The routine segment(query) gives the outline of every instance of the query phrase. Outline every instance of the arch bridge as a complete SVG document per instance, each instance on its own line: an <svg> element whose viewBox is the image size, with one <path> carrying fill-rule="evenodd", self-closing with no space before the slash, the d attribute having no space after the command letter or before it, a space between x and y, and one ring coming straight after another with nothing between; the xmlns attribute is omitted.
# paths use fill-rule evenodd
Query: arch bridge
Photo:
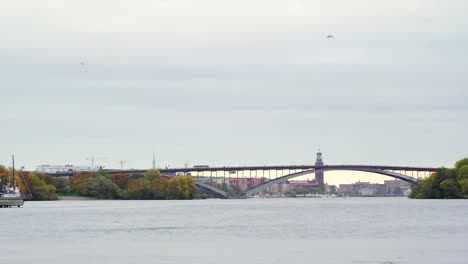
<svg viewBox="0 0 468 264"><path fill-rule="evenodd" d="M276 184L284 183L291 179L302 176L327 171L352 171L367 172L386 176L404 181L412 184L416 183L419 177L426 177L428 173L435 172L438 168L424 167L390 166L362 165L324 165L320 166L308 165L291 165L289 166L248 166L226 167L212 167L204 166L189 168L171 168L159 169L165 176L188 175L193 177L198 186L216 193L222 197L227 198L246 198L266 189ZM244 186L243 191L234 194L227 192L227 180L231 185ZM122 173L143 173L148 170L107 170L109 174ZM56 177L71 176L78 172L67 172L61 173L49 174Z"/></svg>

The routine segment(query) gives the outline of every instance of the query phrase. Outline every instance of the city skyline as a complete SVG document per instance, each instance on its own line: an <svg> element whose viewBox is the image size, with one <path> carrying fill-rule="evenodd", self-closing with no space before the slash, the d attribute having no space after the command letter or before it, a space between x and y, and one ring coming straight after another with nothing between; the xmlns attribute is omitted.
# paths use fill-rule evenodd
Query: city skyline
<svg viewBox="0 0 468 264"><path fill-rule="evenodd" d="M386 176L370 172L347 170L333 170L331 171L326 171L327 175L324 181L324 172L319 172L293 178L293 180L308 180L315 179L319 184L325 184L338 186L340 184L349 184L359 182L382 183L394 177ZM40 165L33 169L29 169L29 171L36 171L45 173L68 172L73 171L77 172L84 171L92 171L100 168L114 170L134 170L138 168L123 168L123 165L129 162L124 161L120 161L121 168L111 167L107 167L100 165L99 160L104 160L107 158L100 158L93 156L86 158L91 164L82 166L78 164L66 163L68 164L52 164ZM144 170L157 169L170 169L193 168L201 167L220 168L226 168L224 175L227 179L234 179L240 176L229 173L226 175L226 170L232 170L227 166L221 166L199 165L189 164L187 160L184 166L169 167L171 166L156 166L155 155L153 152L152 168L139 168ZM252 178L253 174L255 179L259 178L270 179L270 177L276 178L285 175L285 171L268 172L268 174L263 170L254 170L248 169L247 171L243 170L237 171L243 176L239 177L245 179ZM429 176L431 172L424 172L416 173L409 171L404 173L397 170L397 172L416 178ZM330 165L334 164L324 164L321 149L316 151L316 157L315 166ZM197 173L196 176L202 176L211 177L212 173L206 172L201 174ZM216 172L215 178L222 179ZM21 170L28 170L28 169L21 165Z"/></svg>

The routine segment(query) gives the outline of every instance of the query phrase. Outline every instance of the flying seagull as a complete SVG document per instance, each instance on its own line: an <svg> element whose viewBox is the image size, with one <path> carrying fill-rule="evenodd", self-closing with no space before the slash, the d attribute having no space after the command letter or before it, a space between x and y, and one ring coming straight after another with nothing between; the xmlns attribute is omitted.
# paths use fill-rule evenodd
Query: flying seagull
<svg viewBox="0 0 468 264"><path fill-rule="evenodd" d="M334 39L334 36L332 35L327 35L327 39Z"/></svg>

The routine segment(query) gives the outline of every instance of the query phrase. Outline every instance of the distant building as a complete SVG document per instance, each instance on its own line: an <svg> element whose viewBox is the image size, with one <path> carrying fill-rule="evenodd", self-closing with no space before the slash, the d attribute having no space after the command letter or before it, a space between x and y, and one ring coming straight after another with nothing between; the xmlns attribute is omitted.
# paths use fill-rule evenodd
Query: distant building
<svg viewBox="0 0 468 264"><path fill-rule="evenodd" d="M352 195L361 196L387 196L387 188L385 184L372 183L368 182L357 182L353 184L340 184L338 190L338 194L343 195L347 195L354 196Z"/></svg>
<svg viewBox="0 0 468 264"><path fill-rule="evenodd" d="M357 182L353 184L340 184L337 192L339 195L362 196L407 196L410 190L410 184L406 182L399 180L385 180L384 184L380 184L367 182Z"/></svg>
<svg viewBox="0 0 468 264"><path fill-rule="evenodd" d="M216 186L224 186L222 185L230 186L230 180L227 178L216 176L218 177L202 176L198 176L190 175L188 176L192 176L194 180L211 184ZM175 175L178 176L182 176L180 175Z"/></svg>
<svg viewBox="0 0 468 264"><path fill-rule="evenodd" d="M340 184L338 190L337 189L338 194L343 195L349 195L354 193L354 184Z"/></svg>
<svg viewBox="0 0 468 264"><path fill-rule="evenodd" d="M338 188L334 185L330 185L327 183L325 183L325 193L328 194L332 194L336 193L337 189Z"/></svg>
<svg viewBox="0 0 468 264"><path fill-rule="evenodd" d="M362 188L358 190L359 195L364 196L372 196L376 195L376 189L372 188Z"/></svg>
<svg viewBox="0 0 468 264"><path fill-rule="evenodd" d="M272 194L273 195L282 195L288 193L292 188L290 183L288 182L284 182L286 183L282 183L274 184L266 189L266 192L268 192Z"/></svg>
<svg viewBox="0 0 468 264"><path fill-rule="evenodd" d="M231 178L230 177L229 182L231 186L239 188L241 191L245 191L261 184L265 182L267 180L264 178Z"/></svg>
<svg viewBox="0 0 468 264"><path fill-rule="evenodd" d="M316 180L308 181L310 180L298 180L296 181L291 181L289 182L291 186L292 189L303 189L307 190L312 193L312 192L316 192L320 190L320 187Z"/></svg>
<svg viewBox="0 0 468 264"><path fill-rule="evenodd" d="M41 165L36 168L36 172L47 173L51 173L72 172L88 172L95 171L95 168L94 168L90 166L84 166L64 165Z"/></svg>
<svg viewBox="0 0 468 264"><path fill-rule="evenodd" d="M402 196L400 195L408 196L404 194L409 192L407 191L410 190L411 186L409 183L401 180L385 180L384 183L386 186L386 188L387 194L397 196Z"/></svg>

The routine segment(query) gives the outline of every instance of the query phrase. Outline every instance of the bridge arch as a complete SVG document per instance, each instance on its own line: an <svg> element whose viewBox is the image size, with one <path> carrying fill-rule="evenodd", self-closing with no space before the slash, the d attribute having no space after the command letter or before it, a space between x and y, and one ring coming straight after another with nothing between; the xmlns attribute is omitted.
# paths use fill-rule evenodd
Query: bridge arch
<svg viewBox="0 0 468 264"><path fill-rule="evenodd" d="M205 183L197 181L195 181L195 184L198 186L202 187L206 189L214 192L223 196L224 197L228 197L229 195L228 193L220 189Z"/></svg>
<svg viewBox="0 0 468 264"><path fill-rule="evenodd" d="M327 171L353 171L368 172L396 178L409 183L413 184L417 182L417 179L409 176L391 171L384 170L371 168L364 168L348 167L350 168L342 167L337 168L329 168L313 169L295 173L289 174L275 179L264 183L244 192L245 196L250 196L255 194L275 184L281 183L285 182L290 179L310 174L315 174L316 172Z"/></svg>

